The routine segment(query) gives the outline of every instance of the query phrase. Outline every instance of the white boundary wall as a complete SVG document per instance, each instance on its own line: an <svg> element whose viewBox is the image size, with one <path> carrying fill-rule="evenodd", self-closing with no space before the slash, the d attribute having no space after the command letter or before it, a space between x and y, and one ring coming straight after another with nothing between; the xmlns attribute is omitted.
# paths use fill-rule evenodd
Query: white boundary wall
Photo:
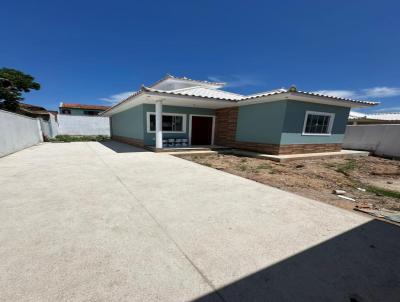
<svg viewBox="0 0 400 302"><path fill-rule="evenodd" d="M400 124L384 124L382 125L347 125L346 131L342 146L345 149L353 149L370 151L378 155L392 157L400 157Z"/></svg>
<svg viewBox="0 0 400 302"><path fill-rule="evenodd" d="M37 144L43 142L43 137L40 123L39 119L36 119L5 111L0 110L0 157L4 156Z"/></svg>
<svg viewBox="0 0 400 302"><path fill-rule="evenodd" d="M57 117L59 127L58 132L59 135L101 135L110 136L110 122L108 117L103 117L95 116L91 117L85 116L76 116L61 114L60 113Z"/></svg>

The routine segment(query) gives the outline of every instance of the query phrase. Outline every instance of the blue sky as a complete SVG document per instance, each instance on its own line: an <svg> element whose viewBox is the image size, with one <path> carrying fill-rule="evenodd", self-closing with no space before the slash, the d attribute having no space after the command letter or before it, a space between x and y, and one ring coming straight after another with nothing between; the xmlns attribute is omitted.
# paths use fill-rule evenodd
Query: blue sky
<svg viewBox="0 0 400 302"><path fill-rule="evenodd" d="M215 79L228 82L228 90L245 94L285 87L295 84L299 90L317 91L355 98L372 99L383 103L372 110L400 110L400 1L218 1L214 0L188 1L60 1L47 1L3 1L0 22L2 30L0 53L0 66L15 68L33 75L42 86L41 91L26 94L26 102L42 105L49 109L56 109L60 101L95 104L108 104L145 84L149 85L168 73L198 79Z"/></svg>

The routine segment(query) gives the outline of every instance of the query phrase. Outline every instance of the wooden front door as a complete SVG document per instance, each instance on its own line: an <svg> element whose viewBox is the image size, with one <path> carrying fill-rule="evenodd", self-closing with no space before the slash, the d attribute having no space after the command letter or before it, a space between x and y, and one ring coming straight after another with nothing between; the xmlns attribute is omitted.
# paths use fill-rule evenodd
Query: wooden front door
<svg viewBox="0 0 400 302"><path fill-rule="evenodd" d="M212 117L200 116L192 116L191 144L194 145L211 145L212 143L212 133L213 119Z"/></svg>

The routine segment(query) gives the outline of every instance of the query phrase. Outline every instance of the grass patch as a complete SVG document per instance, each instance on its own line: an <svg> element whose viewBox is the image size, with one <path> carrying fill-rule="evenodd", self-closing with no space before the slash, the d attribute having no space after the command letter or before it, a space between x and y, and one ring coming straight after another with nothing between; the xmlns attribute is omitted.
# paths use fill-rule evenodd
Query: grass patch
<svg viewBox="0 0 400 302"><path fill-rule="evenodd" d="M256 167L256 170L269 169L271 168L271 166L265 163L261 164Z"/></svg>
<svg viewBox="0 0 400 302"><path fill-rule="evenodd" d="M357 167L357 163L356 160L352 159L350 159L345 163L338 166L337 165L336 171L345 175L348 176L349 172L353 170Z"/></svg>
<svg viewBox="0 0 400 302"><path fill-rule="evenodd" d="M107 136L100 135L94 136L79 136L63 135L59 135L54 138L49 140L51 142L76 142L95 141L102 141L110 138Z"/></svg>
<svg viewBox="0 0 400 302"><path fill-rule="evenodd" d="M212 169L213 165L212 164L208 162L205 162L202 164L208 167L211 167Z"/></svg>
<svg viewBox="0 0 400 302"><path fill-rule="evenodd" d="M247 166L242 164L243 165L239 165L239 167L238 167L240 171L246 171L247 170Z"/></svg>
<svg viewBox="0 0 400 302"><path fill-rule="evenodd" d="M366 191L373 193L374 193L379 196L384 196L393 198L400 199L400 192L396 191L394 191L370 185L366 187Z"/></svg>

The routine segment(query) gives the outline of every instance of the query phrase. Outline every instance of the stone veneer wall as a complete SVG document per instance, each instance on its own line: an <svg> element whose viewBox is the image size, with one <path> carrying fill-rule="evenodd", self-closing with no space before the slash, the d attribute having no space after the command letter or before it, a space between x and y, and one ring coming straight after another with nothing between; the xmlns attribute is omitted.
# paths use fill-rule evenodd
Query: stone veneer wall
<svg viewBox="0 0 400 302"><path fill-rule="evenodd" d="M276 155L309 153L330 152L341 151L341 144L334 143L322 144L290 144L286 145L272 144L266 144L240 141L236 141L236 133L238 113L239 107L232 107L230 108L225 108L216 110L215 139L215 144L218 145L264 153Z"/></svg>

